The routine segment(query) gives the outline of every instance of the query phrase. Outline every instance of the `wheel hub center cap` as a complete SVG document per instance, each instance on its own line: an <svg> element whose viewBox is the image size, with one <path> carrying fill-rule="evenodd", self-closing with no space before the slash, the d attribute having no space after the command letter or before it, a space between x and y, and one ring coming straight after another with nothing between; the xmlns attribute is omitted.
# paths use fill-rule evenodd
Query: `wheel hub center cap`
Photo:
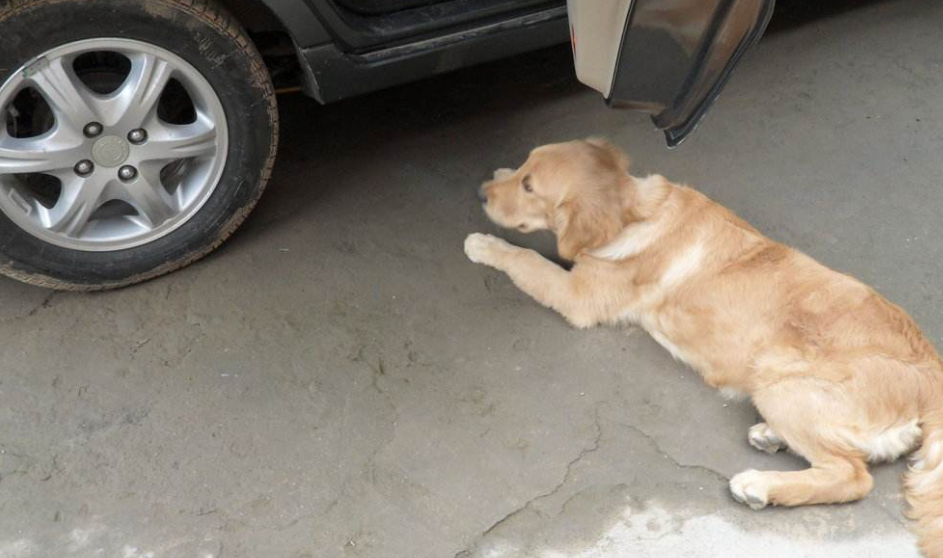
<svg viewBox="0 0 943 558"><path fill-rule="evenodd" d="M105 136L96 141L92 148L92 157L95 163L104 167L116 167L122 164L128 157L130 153L130 146L123 138L116 136Z"/></svg>

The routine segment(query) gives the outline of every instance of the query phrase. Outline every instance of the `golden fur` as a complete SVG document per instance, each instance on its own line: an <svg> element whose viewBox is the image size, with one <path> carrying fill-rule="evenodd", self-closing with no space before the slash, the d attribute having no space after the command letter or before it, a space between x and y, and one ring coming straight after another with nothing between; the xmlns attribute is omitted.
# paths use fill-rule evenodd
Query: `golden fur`
<svg viewBox="0 0 943 558"><path fill-rule="evenodd" d="M526 231L548 229L556 234L560 256L575 262L569 272L529 249L522 249L490 235L471 234L464 246L469 259L505 271L517 286L540 303L559 312L577 328L629 322L642 326L678 359L694 367L711 387L749 396L766 421L751 428L747 440L757 448L772 453L787 446L810 462L809 468L798 472L746 471L731 478L730 489L737 500L758 509L769 504L789 506L853 501L864 497L873 486L866 462L894 459L918 447L904 485L926 557L943 558L943 362L908 314L856 279L829 269L802 253L767 238L731 212L695 190L671 183L661 176L633 177L628 172L629 158L605 140L591 139L539 147L518 170L500 170L482 188L489 217L501 226Z"/></svg>

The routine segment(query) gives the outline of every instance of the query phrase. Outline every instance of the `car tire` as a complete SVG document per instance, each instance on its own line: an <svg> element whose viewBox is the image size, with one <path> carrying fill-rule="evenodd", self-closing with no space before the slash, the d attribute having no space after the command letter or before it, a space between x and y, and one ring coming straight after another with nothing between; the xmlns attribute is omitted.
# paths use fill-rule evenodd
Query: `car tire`
<svg viewBox="0 0 943 558"><path fill-rule="evenodd" d="M240 24L224 8L205 0L13 0L0 5L0 114L6 119L6 130L0 125L0 273L31 284L66 290L100 290L135 284L181 268L214 250L242 223L260 197L273 168L278 138L278 117L274 91L263 60ZM61 88L61 75L83 83ZM103 123L88 122L77 135L82 122L104 114ZM55 155L41 161L36 153L48 149ZM67 98L69 94L90 104L83 108Z"/></svg>

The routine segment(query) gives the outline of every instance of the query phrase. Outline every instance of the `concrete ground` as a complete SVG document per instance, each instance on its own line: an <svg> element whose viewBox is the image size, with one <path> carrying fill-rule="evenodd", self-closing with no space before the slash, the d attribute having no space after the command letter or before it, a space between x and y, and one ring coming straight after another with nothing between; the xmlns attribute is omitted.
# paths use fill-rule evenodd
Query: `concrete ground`
<svg viewBox="0 0 943 558"><path fill-rule="evenodd" d="M761 454L746 445L746 431L758 418L749 404L725 402L643 333L632 329L576 331L522 294L502 275L466 261L461 242L472 231L493 231L475 200L475 187L494 168L519 164L534 145L596 134L606 135L632 153L634 173L658 172L696 186L770 234L874 285L913 314L934 341L943 339L943 167L943 4L929 0L873 3L826 17L796 18L783 0L773 30L747 59L694 137L677 150L668 152L645 116L607 110L599 96L575 83L566 46L326 107L295 97L282 98L284 135L276 175L262 204L241 232L205 262L144 285L99 295L54 293L0 280L0 360L0 557L394 558L489 557L589 558L644 557L910 557L918 555L901 513L899 480L904 464L876 466L874 494L854 505L750 511L728 497L727 480L742 469L802 469L795 456ZM550 237L506 234L514 242L550 251Z"/></svg>

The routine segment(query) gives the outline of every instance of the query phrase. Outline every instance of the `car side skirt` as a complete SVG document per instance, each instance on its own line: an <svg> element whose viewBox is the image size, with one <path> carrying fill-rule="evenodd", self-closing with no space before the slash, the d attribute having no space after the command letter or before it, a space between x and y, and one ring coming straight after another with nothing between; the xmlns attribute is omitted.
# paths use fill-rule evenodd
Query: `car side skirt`
<svg viewBox="0 0 943 558"><path fill-rule="evenodd" d="M328 103L465 67L549 46L567 41L569 36L566 7L560 6L551 9L481 26L476 28L361 54L346 54L333 44L300 49L304 75L304 92L323 103Z"/></svg>

